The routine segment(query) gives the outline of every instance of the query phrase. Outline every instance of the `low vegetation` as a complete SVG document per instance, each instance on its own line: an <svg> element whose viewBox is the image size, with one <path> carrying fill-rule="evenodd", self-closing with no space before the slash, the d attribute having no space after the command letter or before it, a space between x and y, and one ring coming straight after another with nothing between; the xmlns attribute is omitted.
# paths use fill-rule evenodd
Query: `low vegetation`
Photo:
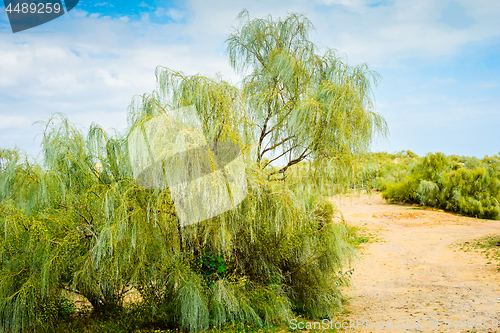
<svg viewBox="0 0 500 333"><path fill-rule="evenodd" d="M460 244L461 250L466 251L478 251L482 253L488 261L486 265L495 267L500 273L500 235L491 235L471 241Z"/></svg>
<svg viewBox="0 0 500 333"><path fill-rule="evenodd" d="M467 216L488 219L500 219L500 157L496 155L490 157L486 156L482 159L455 155L447 156L441 153L429 154L423 157L419 157L409 151L394 154L376 153L368 155L357 167L357 178L358 187L381 190L384 198L392 202L412 203L419 204L458 213ZM354 182L351 187L357 186Z"/></svg>
<svg viewBox="0 0 500 333"><path fill-rule="evenodd" d="M70 123L64 115L56 115L43 122L42 148L43 160L35 163L19 152L1 150L0 160L0 332L83 331L105 332L162 329L197 331L226 328L240 332L282 323L297 315L312 318L332 318L340 311L345 300L341 288L349 282L356 237L351 234L342 219L334 218L337 209L326 198L349 185L350 167L357 156L367 150L374 135L386 133L385 119L372 111L371 88L378 76L365 65L351 66L332 50L319 48L307 38L312 25L304 16L292 14L283 20L252 19L245 10L240 16L240 25L228 39L228 53L232 67L244 75L241 89L218 77L190 76L162 67L156 69L157 90L134 99L129 111L129 126L125 134L106 132L96 124L84 130ZM228 142L239 147L245 163L248 195L236 208L207 220L185 226L180 224L170 190L140 187L134 178L129 153L128 137L134 129L155 117L193 105L201 122L204 137L210 142ZM72 304L73 297L85 300L90 307L87 315ZM132 290L140 296L133 300L125 298ZM283 158L282 167L276 168L270 163ZM324 181L336 181L324 187Z"/></svg>
<svg viewBox="0 0 500 333"><path fill-rule="evenodd" d="M247 332L288 330L283 326L291 317L334 318L345 302L343 287L349 285L356 246L369 241L366 235L347 225L328 198L338 193L381 190L386 200L425 205L480 218L500 219L500 157L470 158L438 153L420 157L409 151L392 154L367 152L374 134L386 134L386 124L382 117L371 111L371 88L378 76L365 65L351 66L332 50L319 54L319 48L307 38L312 24L304 16L292 14L283 20L251 19L245 10L240 15L240 25L227 40L230 63L239 73L245 73L241 89L218 77L190 76L162 67L157 68L157 91L135 98L129 110L129 126L125 134L107 132L94 123L88 130L79 129L60 114L45 121L42 143L43 161L37 164L17 150L0 149L0 332L62 331L69 332L149 332L161 330ZM180 225L170 190L140 187L134 178L129 154L128 137L134 129L159 115L168 115L172 110L194 105L202 123L203 135L211 142L229 142L239 147L245 163L248 195L236 208L202 222L184 226ZM494 261L498 259L498 237L477 241ZM76 307L75 298L85 301L88 307ZM283 162L279 168L271 164L281 158ZM138 296L134 299L126 298L132 291Z"/></svg>

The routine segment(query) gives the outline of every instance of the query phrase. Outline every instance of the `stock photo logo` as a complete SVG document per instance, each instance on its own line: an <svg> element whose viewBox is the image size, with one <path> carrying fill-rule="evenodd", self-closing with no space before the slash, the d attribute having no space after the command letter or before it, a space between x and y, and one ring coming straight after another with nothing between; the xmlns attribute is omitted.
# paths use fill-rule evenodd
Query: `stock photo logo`
<svg viewBox="0 0 500 333"><path fill-rule="evenodd" d="M68 12L78 4L79 0L64 0L65 10L61 0L3 0L13 33L19 32L25 30L44 24L61 16Z"/></svg>
<svg viewBox="0 0 500 333"><path fill-rule="evenodd" d="M247 195L247 184L243 157L238 145L227 142L207 142L194 106L188 106L152 118L137 125L128 138L129 153L133 172L136 183L143 188L154 189L169 189L181 225L185 226L203 221L236 207Z"/></svg>

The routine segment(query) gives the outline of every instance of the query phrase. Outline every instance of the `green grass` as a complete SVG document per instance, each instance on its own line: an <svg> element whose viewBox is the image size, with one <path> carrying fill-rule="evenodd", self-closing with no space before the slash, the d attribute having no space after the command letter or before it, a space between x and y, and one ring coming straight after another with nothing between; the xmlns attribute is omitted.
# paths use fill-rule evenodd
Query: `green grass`
<svg viewBox="0 0 500 333"><path fill-rule="evenodd" d="M370 242L372 239L369 237L373 235L369 233L366 229L352 226L347 226L348 236L349 234L348 238L350 242L354 247L357 247L362 244Z"/></svg>
<svg viewBox="0 0 500 333"><path fill-rule="evenodd" d="M358 243L360 244L364 243L369 242L369 238L367 237L358 237Z"/></svg>
<svg viewBox="0 0 500 333"><path fill-rule="evenodd" d="M94 315L89 307L75 310L63 320L59 322L53 327L43 332L46 333L59 332L86 333L141 333L152 332L165 333L184 332L171 327L164 323L152 323L149 317L145 317L135 306L124 306L111 315L109 314L104 317ZM335 329L318 330L314 329L309 330L303 329L299 329L291 330L290 323L284 322L283 323L258 327L244 323L236 323L230 324L218 329L213 328L202 332L210 333L214 332L231 333L281 333L293 331L302 332L339 332ZM321 319L312 320L299 315L294 315L293 318L297 319L297 322L317 321L321 322ZM340 315L345 314L346 310L344 309ZM338 318L333 321L344 321ZM66 300L67 304L72 301Z"/></svg>
<svg viewBox="0 0 500 333"><path fill-rule="evenodd" d="M59 332L90 333L124 333L128 332L141 333L151 332L166 333L183 332L179 330L157 327L153 327L133 328L130 324L130 320L126 318L103 319L88 317L74 318L66 322L62 322L47 332ZM210 333L214 332L233 333L255 333L259 332L266 333L277 333L293 331L308 332L338 332L338 330L333 329L319 330L315 329L309 330L291 330L290 326L285 323L278 325L262 327L257 327L241 323L229 324L222 328L218 329L210 329L202 332ZM301 321L307 321L302 318Z"/></svg>
<svg viewBox="0 0 500 333"><path fill-rule="evenodd" d="M122 333L129 332L142 333L151 332L166 333L183 332L179 330L175 329L154 328L156 327L136 329L131 328L126 324L117 320L105 320L87 319L83 321L79 320L66 324L62 323L55 328L53 332L65 332L88 333ZM231 324L221 329L212 329L202 332L216 332L235 333L272 332L285 332L289 330L284 326L278 326L261 328L257 328L249 325L241 324Z"/></svg>
<svg viewBox="0 0 500 333"><path fill-rule="evenodd" d="M461 244L461 250L465 251L465 252L473 250L480 251L489 261L485 264L490 265L496 264L498 272L500 269L500 235L491 235Z"/></svg>

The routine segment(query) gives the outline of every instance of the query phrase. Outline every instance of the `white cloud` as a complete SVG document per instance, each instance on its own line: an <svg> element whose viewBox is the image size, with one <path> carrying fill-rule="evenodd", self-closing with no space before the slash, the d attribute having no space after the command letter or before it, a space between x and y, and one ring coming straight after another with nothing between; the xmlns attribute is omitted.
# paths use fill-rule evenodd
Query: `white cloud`
<svg viewBox="0 0 500 333"><path fill-rule="evenodd" d="M165 13L165 9L162 7L158 7L155 12L155 15L158 17L160 17L164 15Z"/></svg>
<svg viewBox="0 0 500 333"><path fill-rule="evenodd" d="M184 12L178 10L174 8L169 8L166 12L166 16L170 17L172 20L176 21L180 21L185 16Z"/></svg>
<svg viewBox="0 0 500 333"><path fill-rule="evenodd" d="M45 118L53 112L61 112L67 114L70 120L86 126L94 121L106 128L116 128L123 129L126 125L126 111L134 95L149 93L155 88L155 68L160 65L191 74L201 73L212 76L219 71L232 76L226 58L214 51L218 44L211 45L208 51L199 45L179 44L176 38L185 34L185 26L175 25L150 25L146 22L124 22L123 18L107 21L97 18L90 25L88 20L69 20L54 22L57 33L41 35L27 34L5 34L0 40L0 88L0 98L4 104L0 105L1 147L8 147L18 144L32 155L38 151L34 137L40 133L40 128L31 126L34 121ZM172 41L165 43L165 36L172 36ZM118 55L115 59L106 56L98 57L107 54ZM71 33L63 32L70 26Z"/></svg>
<svg viewBox="0 0 500 333"><path fill-rule="evenodd" d="M186 28L188 33L202 43L213 41L215 36L226 36L229 32L229 27L237 25L236 16L243 8L248 9L251 17L263 17L269 14L276 18L279 16L283 17L290 12L304 13L313 23L317 30L311 35L318 45L331 47L348 56L353 63L366 62L375 67L392 66L399 60L411 57L430 57L453 54L461 45L500 35L500 22L497 18L500 14L500 6L496 6L488 0L479 0L473 7L470 2L460 4L478 23L467 29L456 29L438 22L442 11L448 4L448 0L394 1L393 5L383 5L376 7L367 7L375 1L365 0L346 0L288 1L285 6L280 1L269 2L263 7L261 3L238 0L223 0L209 3L199 0L192 0L190 4L192 21Z"/></svg>
<svg viewBox="0 0 500 333"><path fill-rule="evenodd" d="M142 7L147 8L150 10L153 10L154 8L154 7L149 5L143 1L138 5L138 7Z"/></svg>
<svg viewBox="0 0 500 333"><path fill-rule="evenodd" d="M319 0L318 2L325 5L340 5L351 11L358 12L356 13L361 13L366 12L367 8L366 6L368 2L365 0Z"/></svg>
<svg viewBox="0 0 500 333"><path fill-rule="evenodd" d="M178 21L182 20L185 16L185 12L178 10L174 8L170 8L166 10L162 7L158 7L154 13L158 17L166 16L170 18L174 21Z"/></svg>
<svg viewBox="0 0 500 333"><path fill-rule="evenodd" d="M104 2L100 3L97 3L93 5L97 7L99 6L106 7L114 7L114 5L112 4L107 3L109 2Z"/></svg>
<svg viewBox="0 0 500 333"><path fill-rule="evenodd" d="M395 1L394 6L382 6L364 11L362 14L354 14L344 13L340 10L333 8L327 13L315 11L310 17L317 27L318 40L327 45L332 46L346 54L355 62L365 61L377 66L384 66L401 59L410 57L451 55L462 45L494 36L500 35L500 27L496 18L500 15L500 6L489 6L491 10L486 12L478 12L477 7L482 7L479 3L472 6L468 2L468 13L472 16L477 18L478 23L467 29L458 30L438 22L441 12L446 5L448 1L420 0L422 1Z"/></svg>
<svg viewBox="0 0 500 333"><path fill-rule="evenodd" d="M25 116L5 115L0 114L0 129L6 129L24 127L31 124L29 118Z"/></svg>
<svg viewBox="0 0 500 333"><path fill-rule="evenodd" d="M142 23L147 24L150 22L149 17L149 13L144 13L141 15L141 19Z"/></svg>
<svg viewBox="0 0 500 333"><path fill-rule="evenodd" d="M495 2L480 0L473 6L469 2L457 1L478 23L467 29L456 29L438 21L442 11L448 4L448 0L394 1L393 6L366 7L367 1L328 0L311 2L299 0L262 2L249 2L242 0L223 0L215 2L192 0L184 11L163 7L154 8L143 2L138 6L150 9L156 16L167 16L176 22L163 25L151 24L149 13L144 13L140 21L133 21L127 16L109 20L76 8L66 15L64 20L56 20L51 24L55 34L2 34L0 40L0 99L0 122L2 138L1 146L12 146L20 138L18 130L23 133L22 146L34 154L33 137L40 132L38 128L30 126L33 121L43 118L56 111L66 113L72 121L88 124L93 121L100 123L104 128L125 126L126 110L133 96L151 92L155 87L154 69L161 65L190 74L200 73L213 77L218 72L235 84L239 80L230 67L224 51L224 42L232 26L237 26L236 15L246 7L252 17L263 17L271 13L274 18L286 16L288 12L304 13L318 29L310 35L318 45L336 48L339 52L347 54L353 63L367 62L371 65L388 68L409 57L429 57L453 54L460 46L500 35L500 8ZM438 96L431 97L420 94L416 96L402 97L396 103L390 99L381 99L377 104L380 112L394 112L398 119L422 120L422 109L438 112L437 108L426 108L430 105L448 105L446 110L460 107L461 99L455 103ZM460 84L448 74L433 73L424 81L435 84ZM498 83L487 78L476 84L485 89L494 89ZM117 58L96 58L92 55L117 54ZM460 112L471 112L475 106L467 102L467 108ZM407 87L418 87L423 82L410 82ZM447 113L441 113L438 119L446 119ZM321 4L320 10L314 9Z"/></svg>
<svg viewBox="0 0 500 333"><path fill-rule="evenodd" d="M477 82L479 83L475 83L482 88L487 89L495 88L499 86L500 85L496 82Z"/></svg>
<svg viewBox="0 0 500 333"><path fill-rule="evenodd" d="M458 81L455 79L450 77L448 78L438 78L434 77L431 79L433 82L445 84L448 83L455 83Z"/></svg>
<svg viewBox="0 0 500 333"><path fill-rule="evenodd" d="M88 13L87 11L76 8L75 8L70 11L70 12L65 15L68 16L71 18L80 18L85 17L89 14Z"/></svg>

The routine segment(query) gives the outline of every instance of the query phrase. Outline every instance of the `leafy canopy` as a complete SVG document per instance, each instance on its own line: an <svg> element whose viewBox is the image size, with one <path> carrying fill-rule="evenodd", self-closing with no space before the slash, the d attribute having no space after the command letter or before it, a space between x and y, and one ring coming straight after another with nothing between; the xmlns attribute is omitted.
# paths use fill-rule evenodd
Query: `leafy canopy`
<svg viewBox="0 0 500 333"><path fill-rule="evenodd" d="M291 166L309 157L315 159L326 157L330 158L367 151L374 133L385 134L387 129L384 119L373 111L372 95L372 85L377 84L378 74L370 70L366 64L350 66L331 49L327 48L321 54L319 48L308 38L313 25L304 15L292 14L283 20L279 19L275 21L269 16L263 19L251 19L245 10L239 14L240 26L227 38L227 51L232 67L240 73L248 73L243 79L243 95L248 106L255 128L258 145L255 152L257 163L267 156L271 159L264 166L283 156L286 165L279 171L283 172Z"/></svg>
<svg viewBox="0 0 500 333"><path fill-rule="evenodd" d="M284 172L291 166L307 159L318 161L325 159L345 159L367 151L375 134L387 135L387 126L385 120L373 110L372 87L377 84L378 74L368 68L367 64L351 66L333 50L327 48L323 52L308 38L313 26L304 15L291 14L284 19L273 20L272 16L262 19L251 19L245 9L239 15L240 25L229 36L226 42L230 64L237 72L243 75L240 87L232 85L219 76L213 79L200 75L188 76L164 67L158 67L156 73L159 89L150 95L139 96L133 106L130 120L133 125L144 120L143 116L151 116L157 112L166 112L165 106L175 108L194 104L204 125L204 130L208 140L239 142L249 161L255 162L262 168L267 168L273 162L282 163L283 167L270 173Z"/></svg>
<svg viewBox="0 0 500 333"><path fill-rule="evenodd" d="M231 65L243 75L242 86L234 86L221 77L189 76L163 67L156 68L157 89L150 94L135 97L129 110L129 128L124 135L107 133L94 123L86 134L68 122L64 116L47 120L42 142L44 164L31 164L15 155L0 158L8 161L0 177L0 332L24 332L54 325L64 312L61 300L68 291L88 300L96 313L104 316L115 313L124 305L125 295L133 288L140 296L130 308L151 324L193 331L222 326L231 322L244 322L259 325L288 320L294 311L316 318L333 317L344 299L341 288L345 281L344 269L355 255L346 226L334 218L335 208L325 197L339 187L324 185L325 179L346 186L341 173L333 174L332 161L349 158L367 149L374 133L386 133L385 121L372 111L371 88L378 77L364 65L351 67L330 49L319 55L319 50L307 37L313 25L304 16L293 14L284 19L251 19L244 10L240 15L240 26L228 37L227 48ZM179 223L169 190L149 189L137 185L133 177L129 156L128 137L137 126L157 115L188 105L195 105L207 141L230 142L238 145L243 152L248 182L248 196L238 207L211 219L183 227ZM288 182L271 181L269 177L307 159L315 162L296 165ZM269 164L280 157L285 157L285 165L278 170Z"/></svg>

